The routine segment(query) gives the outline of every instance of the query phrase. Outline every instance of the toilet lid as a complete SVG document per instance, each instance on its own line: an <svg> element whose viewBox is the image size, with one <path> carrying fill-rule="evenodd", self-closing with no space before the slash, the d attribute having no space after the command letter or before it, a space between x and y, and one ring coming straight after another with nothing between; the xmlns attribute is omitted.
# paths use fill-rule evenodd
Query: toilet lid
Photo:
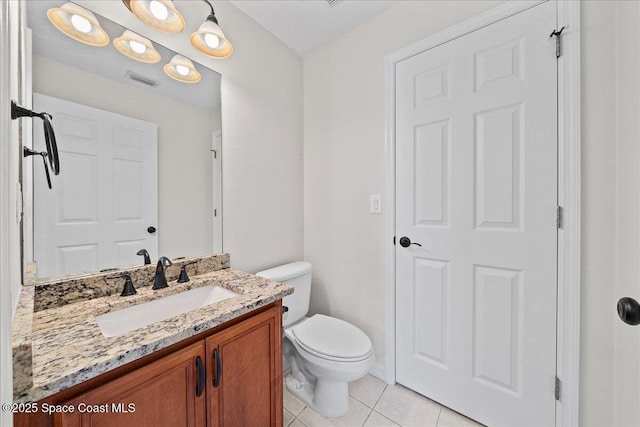
<svg viewBox="0 0 640 427"><path fill-rule="evenodd" d="M298 325L293 327L292 330L294 336L299 345L313 353L330 357L347 359L362 358L366 356L371 352L372 344L368 336L357 327L345 321L320 314L316 314Z"/></svg>

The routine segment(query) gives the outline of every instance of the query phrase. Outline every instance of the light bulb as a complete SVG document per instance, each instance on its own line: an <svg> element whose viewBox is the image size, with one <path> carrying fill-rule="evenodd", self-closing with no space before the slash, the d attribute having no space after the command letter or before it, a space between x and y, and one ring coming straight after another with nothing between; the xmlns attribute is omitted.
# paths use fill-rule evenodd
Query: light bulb
<svg viewBox="0 0 640 427"><path fill-rule="evenodd" d="M137 53L140 54L144 53L146 49L145 45L139 42L134 40L129 40L129 44L132 50Z"/></svg>
<svg viewBox="0 0 640 427"><path fill-rule="evenodd" d="M153 16L160 20L166 20L168 17L169 13L167 7L159 1L155 0L154 0L149 3L149 8Z"/></svg>
<svg viewBox="0 0 640 427"><path fill-rule="evenodd" d="M85 18L79 15L75 14L74 13L71 17L71 22L74 27L75 28L79 31L86 34L90 32L92 27L91 23Z"/></svg>
<svg viewBox="0 0 640 427"><path fill-rule="evenodd" d="M220 44L220 40L218 36L208 33L204 35L204 40L207 45L212 48L217 48Z"/></svg>
<svg viewBox="0 0 640 427"><path fill-rule="evenodd" d="M187 66L182 65L178 65L176 66L176 70L180 75L184 76L188 75L190 70L189 69Z"/></svg>

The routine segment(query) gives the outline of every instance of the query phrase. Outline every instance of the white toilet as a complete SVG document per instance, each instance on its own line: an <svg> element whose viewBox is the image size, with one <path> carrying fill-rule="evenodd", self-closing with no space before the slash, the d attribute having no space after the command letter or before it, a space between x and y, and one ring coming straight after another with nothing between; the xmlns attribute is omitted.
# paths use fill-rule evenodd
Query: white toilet
<svg viewBox="0 0 640 427"><path fill-rule="evenodd" d="M319 314L309 317L305 317L308 312L310 296L312 267L309 262L294 262L259 272L255 275L292 285L295 289L293 294L283 299L283 305L288 308L283 317L283 356L288 363L291 371L286 378L287 389L294 395L317 412L327 417L336 417L346 414L349 408L348 383L364 376L374 365L374 356L372 344L367 335L354 325L342 320Z"/></svg>

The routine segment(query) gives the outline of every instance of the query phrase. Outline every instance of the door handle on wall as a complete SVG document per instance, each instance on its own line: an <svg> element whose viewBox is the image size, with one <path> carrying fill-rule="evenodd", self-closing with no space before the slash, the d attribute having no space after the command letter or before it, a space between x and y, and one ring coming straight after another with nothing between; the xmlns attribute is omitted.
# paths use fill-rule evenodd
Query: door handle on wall
<svg viewBox="0 0 640 427"><path fill-rule="evenodd" d="M629 297L624 297L619 300L617 304L617 309L618 315L622 321L630 325L640 325L640 305L637 300Z"/></svg>

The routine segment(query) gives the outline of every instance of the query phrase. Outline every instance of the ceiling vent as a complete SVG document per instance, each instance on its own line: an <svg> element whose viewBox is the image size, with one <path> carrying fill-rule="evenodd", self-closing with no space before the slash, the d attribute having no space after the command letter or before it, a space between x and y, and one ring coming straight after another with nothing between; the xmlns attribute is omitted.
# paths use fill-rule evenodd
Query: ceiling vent
<svg viewBox="0 0 640 427"><path fill-rule="evenodd" d="M336 6L334 5L336 4L341 0L326 0L330 7Z"/></svg>
<svg viewBox="0 0 640 427"><path fill-rule="evenodd" d="M147 85L147 86L156 87L160 84L160 82L139 74L134 72L130 70L128 70L125 75L125 77L134 81Z"/></svg>

